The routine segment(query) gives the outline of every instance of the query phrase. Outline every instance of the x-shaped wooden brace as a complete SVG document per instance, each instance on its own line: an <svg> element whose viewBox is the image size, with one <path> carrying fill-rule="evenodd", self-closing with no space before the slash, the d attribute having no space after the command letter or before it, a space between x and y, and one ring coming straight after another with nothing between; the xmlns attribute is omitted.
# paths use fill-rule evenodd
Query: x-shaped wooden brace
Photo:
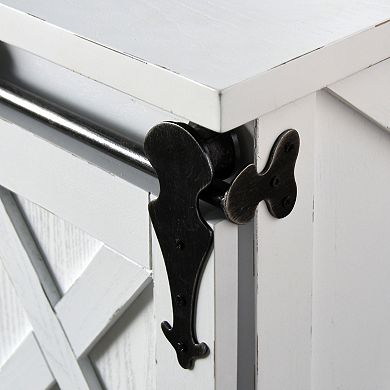
<svg viewBox="0 0 390 390"><path fill-rule="evenodd" d="M28 389L46 389L56 382L62 390L79 390L100 389L101 387L87 355L91 349L123 313L151 280L151 272L103 246L80 277L65 295L61 297L50 275L40 252L11 192L0 186L0 257L33 327L33 331L22 343L16 351L0 370L0 388L9 389L24 389L28 382Z"/></svg>

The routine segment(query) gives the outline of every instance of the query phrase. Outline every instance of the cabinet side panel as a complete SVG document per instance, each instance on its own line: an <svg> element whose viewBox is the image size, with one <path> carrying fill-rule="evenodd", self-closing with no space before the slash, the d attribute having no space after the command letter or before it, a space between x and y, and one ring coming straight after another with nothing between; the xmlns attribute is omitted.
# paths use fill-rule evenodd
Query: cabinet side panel
<svg viewBox="0 0 390 390"><path fill-rule="evenodd" d="M291 214L283 219L276 219L271 216L264 203L259 205L257 216L257 275L258 279L257 296L258 365L257 382L258 390L310 390L311 365L312 275L313 245L313 196L314 174L313 165L315 95L310 95L258 119L257 138L257 158L258 170L261 171L266 163L273 144L281 132L294 127L300 134L300 149L295 171L298 190L297 202Z"/></svg>
<svg viewBox="0 0 390 390"><path fill-rule="evenodd" d="M386 389L390 387L390 309L390 241L388 236L390 231L390 206L389 202L390 182L390 134L325 92L319 92L317 100L318 105L316 155L315 238L315 255L313 304L313 390L346 389L360 390L375 389Z"/></svg>

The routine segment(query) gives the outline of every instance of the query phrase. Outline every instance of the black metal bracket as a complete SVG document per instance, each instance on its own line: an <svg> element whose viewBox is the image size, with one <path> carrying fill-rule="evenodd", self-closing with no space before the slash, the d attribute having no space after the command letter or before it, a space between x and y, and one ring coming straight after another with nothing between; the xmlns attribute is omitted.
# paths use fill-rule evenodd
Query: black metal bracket
<svg viewBox="0 0 390 390"><path fill-rule="evenodd" d="M259 202L265 200L272 215L280 219L289 214L294 206L297 191L294 176L294 168L299 148L299 136L295 130L288 130L281 134L275 143L267 166L263 172L258 174L254 165L250 165L240 172L230 185L224 180L233 175L236 163L236 148L233 136L229 133L219 134L200 128L196 130L187 124L166 122L152 128L145 139L145 153L156 172L160 183L160 193L157 199L149 203L149 213L162 251L170 285L173 314L173 322L172 327L167 321L161 324L164 334L175 349L179 363L184 368L192 368L195 359L206 356L208 352L207 344L198 342L195 326L196 307L198 290L201 277L213 240L213 231L203 218L199 209L199 200L205 194L224 210L226 217L234 223L245 223L251 219Z"/></svg>
<svg viewBox="0 0 390 390"><path fill-rule="evenodd" d="M273 146L267 163L263 171L259 174L254 164L249 165L239 173L233 181L223 197L223 209L227 218L232 222L239 224L244 224L250 221L254 217L257 206L263 199L266 203L269 211L275 218L283 218L290 214L294 207L296 201L297 189L294 174L295 165L299 150L300 142L299 136L296 130L290 129L285 131L278 137Z"/></svg>

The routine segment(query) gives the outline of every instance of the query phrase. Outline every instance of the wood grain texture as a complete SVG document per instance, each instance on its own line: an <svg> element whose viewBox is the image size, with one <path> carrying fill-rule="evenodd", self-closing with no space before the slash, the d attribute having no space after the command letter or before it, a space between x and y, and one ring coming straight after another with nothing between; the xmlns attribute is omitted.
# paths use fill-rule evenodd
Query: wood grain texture
<svg viewBox="0 0 390 390"><path fill-rule="evenodd" d="M58 318L80 366L85 369L90 369L86 353L98 343L91 354L96 369L105 389L147 389L154 380L154 353L155 349L152 318L153 310L151 288L124 314L122 319L122 314L150 282L150 272L144 269L104 247L97 255L87 269L55 307ZM12 377L17 366L22 364L24 371L24 379L19 383L29 383L34 387L48 388L53 383L53 376L44 374L41 378L36 378L28 358L37 363L36 369L42 370L42 354L39 348L28 348L28 355L24 342L4 365L4 375L0 375L0 387L8 383L18 383ZM32 332L27 339L35 338ZM107 335L103 336L109 328ZM27 359L21 364L23 358Z"/></svg>
<svg viewBox="0 0 390 390"><path fill-rule="evenodd" d="M389 219L390 211L389 197L390 185L390 134L326 92L320 92L317 99L318 110L316 146L316 190L314 210L315 246L313 305L313 361L312 388L316 390L343 389L365 390L370 389L388 389L390 385L390 337L389 333L390 321L390 261Z"/></svg>
<svg viewBox="0 0 390 390"><path fill-rule="evenodd" d="M86 352L91 349L113 323L122 315L125 310L151 280L149 271L104 247L96 255L91 263L55 307L58 318L74 353L73 361L86 370L90 381L89 367L90 363L85 356ZM95 360L102 373L102 380L108 383L107 388L117 388L116 384L110 385L110 381L115 380L128 384L128 381L139 382L138 388L142 389L145 380L149 383L154 377L150 372L151 364L150 359L154 358L154 344L150 338L150 331L145 331L145 322L152 325L151 319L146 319L142 315L132 321L137 326L131 328L131 334L136 335L135 339L141 342L145 340L148 346L146 350L150 351L137 367L132 367L133 360L125 359L126 364L118 366L112 376L108 375L112 368L112 357L119 350L123 352L122 357L126 357L129 346L127 337L122 341L118 341L111 347L106 344L98 347L100 352ZM34 376L40 372L47 372L49 368L43 366L40 347L36 348L30 341L35 338L30 334L27 339L6 363L0 381L2 387L11 383L20 386L13 376L16 367L20 364L24 371L24 378L21 383L27 381L34 388L49 388L53 382L53 376L44 374L39 379ZM37 307L27 306L29 316L33 318L33 324L37 329L39 340L45 356L48 352L48 339L42 339L42 331L39 321L35 320L37 312ZM12 213L16 213L16 203L12 199L11 194L3 189L3 197L8 209L12 206ZM52 319L44 331L48 334L54 334L56 327L56 320ZM61 388L65 388L64 380L55 367L54 371L55 377L61 384ZM11 270L14 280L18 281L21 276L19 271ZM34 211L41 210L36 206L32 207L29 202L23 201L25 207L30 207ZM24 297L28 290L22 290L18 282L19 292ZM128 332L123 326L124 321L115 327ZM119 334L111 329L110 334L112 339ZM67 355L63 349L59 348L56 354ZM47 361L53 366L51 351ZM43 218L39 218L35 223L38 228ZM146 365L142 373L138 371L142 364ZM35 365L32 369L28 359L32 359ZM2 225L7 221L5 215L2 215ZM65 364L70 365L72 360L68 357ZM33 244L29 240L25 245L29 247ZM22 234L20 227L17 227L18 235ZM25 298L23 303L28 305L29 300ZM22 228L23 234L27 234L26 228ZM139 348L133 351L139 356ZM20 226L20 217L15 223ZM96 389L96 383L89 385ZM142 311L138 303L138 309L133 310ZM26 264L27 270L32 264ZM70 271L73 264L68 264ZM28 251L30 257L34 252ZM142 300L146 306L151 305ZM152 310L147 310L150 316ZM21 362L24 357L27 361ZM114 362L119 363L115 357ZM133 342L135 337L130 337ZM10 265L8 261L4 264ZM9 331L14 332L14 328Z"/></svg>
<svg viewBox="0 0 390 390"><path fill-rule="evenodd" d="M103 247L97 254L91 263L72 287L56 306L55 310L74 352L78 358L87 353L109 328L124 312L151 281L151 273L143 268L107 248Z"/></svg>
<svg viewBox="0 0 390 390"><path fill-rule="evenodd" d="M91 352L90 357L101 380L106 390L151 390L155 389L155 334L153 318L154 317L153 300L153 286L150 284L133 303Z"/></svg>
<svg viewBox="0 0 390 390"><path fill-rule="evenodd" d="M28 390L46 390L53 387L55 380L50 370L39 346L33 334L31 332L21 344L13 355L0 369L0 382L2 390L26 390L26 383L28 383Z"/></svg>
<svg viewBox="0 0 390 390"><path fill-rule="evenodd" d="M0 367L5 363L12 354L19 346L22 341L30 332L32 328L25 311L8 276L0 258Z"/></svg>
<svg viewBox="0 0 390 390"><path fill-rule="evenodd" d="M88 390L91 386L99 388L96 378L81 370L63 330L52 309L50 298L46 296L47 291L44 287L44 280L40 280L34 266L42 261L39 252L11 193L2 187L0 193L0 224L2 239L0 246L0 256L28 316L37 338L50 367L60 386L63 390Z"/></svg>
<svg viewBox="0 0 390 390"><path fill-rule="evenodd" d="M37 242L49 268L62 295L64 295L79 276L80 276L102 246L102 243L87 234L75 226L58 217L41 207L19 196L17 199L36 241Z"/></svg>
<svg viewBox="0 0 390 390"><path fill-rule="evenodd" d="M314 175L315 94L313 94L258 119L257 128L257 164L259 172L264 168L273 144L280 133L290 128L296 129L300 137L300 148L295 169L295 174L298 190L297 200L292 213L283 219L272 218L264 203L259 204L256 221L257 247L257 274L258 278L257 303L258 359L257 386L258 390L311 390L311 364L312 342L311 328L312 316L312 277L313 255L313 211Z"/></svg>
<svg viewBox="0 0 390 390"><path fill-rule="evenodd" d="M388 86L390 85L390 60L386 60L355 74L349 77L329 86L328 91L350 106L357 110L363 115L370 119L380 126L390 131L390 90Z"/></svg>

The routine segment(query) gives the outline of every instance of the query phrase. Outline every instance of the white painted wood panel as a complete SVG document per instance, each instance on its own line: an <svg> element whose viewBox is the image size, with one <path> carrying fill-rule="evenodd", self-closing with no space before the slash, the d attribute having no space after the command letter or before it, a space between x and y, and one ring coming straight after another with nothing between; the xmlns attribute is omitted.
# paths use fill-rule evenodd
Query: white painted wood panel
<svg viewBox="0 0 390 390"><path fill-rule="evenodd" d="M316 186L314 212L315 230L315 249L313 307L313 361L312 390L344 389L349 390L386 389L390 388L390 310L390 261L390 242L388 238L390 206L389 202L390 182L390 134L326 92L319 92L317 101L318 107L316 146Z"/></svg>
<svg viewBox="0 0 390 390"><path fill-rule="evenodd" d="M0 120L0 181L2 185L77 226L84 231L142 265L149 267L149 244L148 229L149 224L147 207L149 194L118 177L105 171L17 126L4 120Z"/></svg>
<svg viewBox="0 0 390 390"><path fill-rule="evenodd" d="M155 384L156 363L155 358L155 337L154 320L153 287L150 283L145 289L90 353L90 357L101 380L106 390L152 390L156 389Z"/></svg>
<svg viewBox="0 0 390 390"><path fill-rule="evenodd" d="M372 120L377 124L390 131L390 90L388 86L390 85L390 60L386 60L377 64L338 82L329 86L328 90L337 97L357 110L362 114Z"/></svg>
<svg viewBox="0 0 390 390"><path fill-rule="evenodd" d="M188 0L174 2L165 0L130 3L124 0L118 0L108 8L104 0L87 1L67 0L57 0L55 8L49 0L34 2L27 0L2 0L2 3L72 32L77 36L97 42L135 59L156 65L189 79L216 89L222 89L254 76L297 57L384 21L390 17L390 3L386 0L379 0L374 3L361 0L317 0L309 2L279 0L260 2L249 0L230 2L228 7L223 0L214 1L212 6L206 1L193 2Z"/></svg>
<svg viewBox="0 0 390 390"><path fill-rule="evenodd" d="M106 390L118 389L117 383L130 384L139 383L134 389L145 389L145 384L153 382L154 378L151 368L154 363L154 346L152 312L152 305L143 299L138 302L137 307L131 310L134 323L128 323L129 316L122 317L123 313L151 280L151 272L103 246L85 271L55 307L55 311L72 349L75 353L75 360L87 374L90 364L85 355L102 337L107 330L119 319L118 323L110 331L105 343L96 347L99 352L95 360L99 375L102 373ZM16 386L28 383L35 389L49 388L53 382L53 376L45 374L36 379L37 370L50 373L49 368L44 369L40 348L31 347L31 341L34 337L32 332L26 340L30 340L22 343L0 371L0 384L2 388L10 383ZM18 366L23 370L24 378L19 381L13 377ZM134 319L137 312L145 312L140 307L144 302L149 319L142 315ZM149 352L137 363L135 356L140 356L140 350ZM47 340L39 339L46 356L46 348ZM130 333L133 337L120 337L123 332ZM118 350L122 353L124 360L117 357ZM113 341L113 345L108 347L107 340ZM22 230L19 223L17 230L20 235ZM95 389L98 383L89 385ZM57 380L58 371L54 371ZM143 372L138 369L144 367ZM35 320L33 325L38 326ZM145 324L149 326L149 332ZM30 360L35 362L33 366Z"/></svg>
<svg viewBox="0 0 390 390"><path fill-rule="evenodd" d="M239 350L238 341L238 326L240 319L238 318L239 308L239 270L240 266L239 261L239 227L232 224L226 221L212 221L215 236L214 243L214 251L210 260L214 262L214 306L215 329L214 334L215 339L214 346L215 350L214 354L215 364L215 389L228 390L235 390L239 388L238 377L238 354ZM203 305L207 308L206 300L210 293L205 292L203 300Z"/></svg>
<svg viewBox="0 0 390 390"><path fill-rule="evenodd" d="M19 0L2 0L15 9L0 4L0 13L3 22L0 26L0 40L25 49L54 62L184 118L218 131L225 131L249 121L280 106L321 88L390 56L390 24L384 22L390 18L390 5L387 0L381 0L374 3L361 0L342 0L302 2L298 0L287 2L283 0L260 2L252 0L230 3L228 7L223 1L214 2L212 7L207 1L195 3L187 1L174 3L166 1L129 3L122 0L108 9L102 0L92 6L89 2L61 1L54 8L48 1L34 2ZM101 66L95 66L97 57Z"/></svg>
<svg viewBox="0 0 390 390"><path fill-rule="evenodd" d="M102 243L85 233L75 226L51 213L45 209L19 196L17 198L19 206L22 210L25 218L42 253L59 290L60 294L64 295L75 281L83 272L93 258L103 245Z"/></svg>
<svg viewBox="0 0 390 390"><path fill-rule="evenodd" d="M264 203L259 205L256 219L257 227L257 321L258 343L257 347L258 359L257 386L258 390L311 390L311 362L312 340L311 334L312 300L313 227L314 163L315 101L315 95L310 95L258 119L257 126L257 164L259 172L263 169L268 159L271 148L280 133L290 128L296 129L300 136L300 149L295 171L298 190L298 197L292 213L285 218L280 220L271 216Z"/></svg>
<svg viewBox="0 0 390 390"><path fill-rule="evenodd" d="M49 365L58 383L63 390L87 390L92 386L98 389L99 387L95 377L86 372L83 372L78 364L65 333L52 309L52 298L48 295L49 291L45 286L44 280L38 278L37 266L43 261L24 222L21 214L11 193L2 187L0 193L0 225L2 240L0 246L0 255L6 270L26 312Z"/></svg>
<svg viewBox="0 0 390 390"><path fill-rule="evenodd" d="M27 316L4 267L0 257L0 367L5 363L12 354L19 346L22 341L30 332L32 328Z"/></svg>
<svg viewBox="0 0 390 390"><path fill-rule="evenodd" d="M79 357L86 353L107 330L110 325L118 319L151 280L151 275L149 271L104 247L98 253L90 265L56 306L55 310L75 353Z"/></svg>
<svg viewBox="0 0 390 390"><path fill-rule="evenodd" d="M0 382L3 390L26 390L26 383L28 383L28 390L45 390L51 388L55 381L53 376L42 353L40 348L32 332L21 344L13 355L0 369Z"/></svg>

